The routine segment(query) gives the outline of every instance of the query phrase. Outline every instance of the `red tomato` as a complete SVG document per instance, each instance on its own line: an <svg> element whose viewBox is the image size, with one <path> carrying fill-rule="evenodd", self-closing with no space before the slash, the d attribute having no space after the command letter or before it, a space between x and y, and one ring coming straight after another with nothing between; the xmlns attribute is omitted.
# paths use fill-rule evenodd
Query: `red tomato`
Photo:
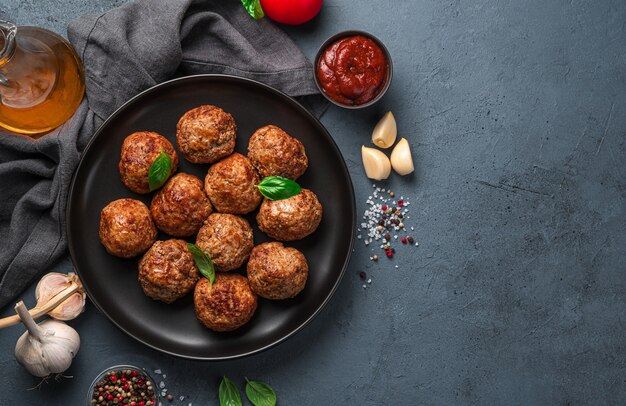
<svg viewBox="0 0 626 406"><path fill-rule="evenodd" d="M322 6L323 0L260 0L261 6L266 16L275 21L280 23L292 25L298 25L307 22L316 16L319 12Z"/></svg>

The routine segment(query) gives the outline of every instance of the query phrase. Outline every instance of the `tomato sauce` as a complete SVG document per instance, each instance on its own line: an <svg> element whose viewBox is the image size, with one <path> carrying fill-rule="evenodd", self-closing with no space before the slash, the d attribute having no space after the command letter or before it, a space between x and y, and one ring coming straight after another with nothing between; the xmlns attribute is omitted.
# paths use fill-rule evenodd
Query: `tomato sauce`
<svg viewBox="0 0 626 406"><path fill-rule="evenodd" d="M339 39L328 47L319 59L316 73L319 81L325 93L331 98L339 103L347 105L359 105L367 103L376 97L384 87L388 78L388 62L381 48L372 40L363 36L358 35Z"/></svg>

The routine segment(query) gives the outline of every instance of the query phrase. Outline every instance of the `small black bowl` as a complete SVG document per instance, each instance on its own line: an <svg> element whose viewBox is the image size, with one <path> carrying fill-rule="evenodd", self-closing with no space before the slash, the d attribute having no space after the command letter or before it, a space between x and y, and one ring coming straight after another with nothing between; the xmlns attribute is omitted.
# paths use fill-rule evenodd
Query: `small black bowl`
<svg viewBox="0 0 626 406"><path fill-rule="evenodd" d="M391 83L393 75L393 67L391 55L383 43L375 36L367 32L359 30L346 30L335 34L322 43L316 54L314 62L314 80L319 90L326 99L337 106L348 109L358 109L367 107L372 105L382 98L388 89ZM366 103L358 105L347 105L339 102L327 95L319 81L317 73L317 66L322 55L327 48L336 41L340 39L359 35L371 39L375 44L379 46L382 51L387 62L388 67L386 80L382 88L379 92L373 99Z"/></svg>

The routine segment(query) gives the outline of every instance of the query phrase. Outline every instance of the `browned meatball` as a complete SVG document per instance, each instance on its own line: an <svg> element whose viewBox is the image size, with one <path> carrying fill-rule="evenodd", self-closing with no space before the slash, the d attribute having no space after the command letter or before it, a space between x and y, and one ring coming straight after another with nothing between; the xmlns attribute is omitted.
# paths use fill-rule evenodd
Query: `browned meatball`
<svg viewBox="0 0 626 406"><path fill-rule="evenodd" d="M314 193L307 189L302 188L302 192L288 199L274 201L267 199L264 200L256 217L259 229L272 238L283 241L290 241L302 239L315 231L321 222L322 214L322 207Z"/></svg>
<svg viewBox="0 0 626 406"><path fill-rule="evenodd" d="M200 277L192 256L187 247L187 243L183 240L171 239L166 241L156 241L144 255L139 263L138 279L146 295L156 300L171 303L187 295L194 287Z"/></svg>
<svg viewBox="0 0 626 406"><path fill-rule="evenodd" d="M146 251L155 242L157 235L157 231L150 214L148 207L140 201L129 198L116 200L108 204L101 212L99 228L99 236L102 243L109 254L124 258L128 258L136 256Z"/></svg>
<svg viewBox="0 0 626 406"><path fill-rule="evenodd" d="M252 229L246 219L235 215L227 214L213 213L208 218L199 231L197 236L196 245L206 252L212 260L218 271L227 272L241 267L248 259L251 251L254 245Z"/></svg>
<svg viewBox="0 0 626 406"><path fill-rule="evenodd" d="M285 247L281 242L268 242L255 247L252 251L247 267L247 273L251 289L258 295L267 299L286 299L294 297L304 289L308 274L308 267L306 259L302 253L295 248Z"/></svg>
<svg viewBox="0 0 626 406"><path fill-rule="evenodd" d="M231 154L235 149L236 129L236 124L233 116L218 107L210 105L203 105L188 111L181 117L177 125L176 139L181 154L189 161L193 163L212 163Z"/></svg>
<svg viewBox="0 0 626 406"><path fill-rule="evenodd" d="M251 290L247 279L241 275L217 273L212 288L208 279L202 278L196 285L194 293L194 303L196 316L207 328L219 332L225 332L235 330L248 322L255 313L257 306L257 297Z"/></svg>
<svg viewBox="0 0 626 406"><path fill-rule="evenodd" d="M245 214L254 210L262 200L262 196L256 187L260 181L259 176L248 158L238 153L233 153L232 155L216 163L210 167L205 179L205 190L211 201L215 209L220 212L235 214Z"/></svg>
<svg viewBox="0 0 626 406"><path fill-rule="evenodd" d="M212 213L212 206L204 191L203 182L195 176L184 173L179 173L170 179L160 191L156 193L152 201L150 209L157 228L170 235L178 237L184 237L196 234L206 219Z"/></svg>
<svg viewBox="0 0 626 406"><path fill-rule="evenodd" d="M257 130L250 139L248 147L248 156L262 178L269 176L279 176L295 180L304 173L308 165L308 161L303 144L297 139L292 137L279 127L272 125L268 125Z"/></svg>
<svg viewBox="0 0 626 406"><path fill-rule="evenodd" d="M122 181L131 191L141 194L145 194L150 192L148 177L148 173L151 165L159 154L161 150L168 154L172 160L172 167L170 175L174 173L178 166L178 158L173 146L166 138L159 134L154 132L137 132L127 136L122 145L121 156L118 166Z"/></svg>

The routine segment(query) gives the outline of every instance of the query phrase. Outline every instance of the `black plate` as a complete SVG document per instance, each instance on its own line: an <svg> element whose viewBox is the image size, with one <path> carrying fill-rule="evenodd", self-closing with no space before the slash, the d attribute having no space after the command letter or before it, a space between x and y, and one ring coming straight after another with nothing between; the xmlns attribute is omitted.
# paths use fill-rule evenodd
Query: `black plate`
<svg viewBox="0 0 626 406"><path fill-rule="evenodd" d="M347 168L339 150L329 134L317 119L292 98L268 86L251 80L225 75L201 75L177 79L156 86L136 96L116 111L100 128L88 145L74 176L68 197L67 224L69 247L73 262L91 300L118 327L142 343L164 352L183 357L210 360L235 358L261 351L284 340L305 326L329 300L341 280L351 254L356 214L353 188ZM121 145L125 137L133 132L146 130L161 133L175 145L175 127L180 116L188 110L201 104L214 104L231 113L236 120L238 129L236 151L246 154L249 137L256 129L267 124L278 125L304 144L309 160L309 168L298 181L301 185L314 191L323 205L324 212L321 224L316 232L303 240L286 244L302 250L308 260L310 270L306 288L296 298L284 301L271 301L260 299L257 312L249 324L232 333L213 333L196 321L191 294L171 305L155 301L144 295L137 279L137 259L125 260L108 255L99 241L98 230L100 210L112 200L127 197L139 199L149 205L152 195L137 195L125 188L121 182L117 166ZM187 172L204 179L208 165L192 165L180 156L179 172ZM256 244L270 240L259 231L253 214L247 217L253 227ZM166 235L160 234L158 239L168 239Z"/></svg>

